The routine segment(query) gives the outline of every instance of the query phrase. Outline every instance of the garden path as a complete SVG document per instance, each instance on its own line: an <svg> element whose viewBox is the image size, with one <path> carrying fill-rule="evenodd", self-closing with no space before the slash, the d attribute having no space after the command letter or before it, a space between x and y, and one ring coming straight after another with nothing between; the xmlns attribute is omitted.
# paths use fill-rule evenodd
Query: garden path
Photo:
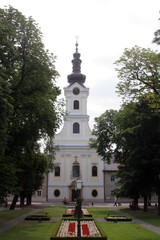
<svg viewBox="0 0 160 240"><path fill-rule="evenodd" d="M34 210L30 212L18 217L11 220L1 225L0 226L0 233L5 231L14 226L20 222L23 221L26 216L30 215L35 214L41 210L42 209L34 209Z"/></svg>

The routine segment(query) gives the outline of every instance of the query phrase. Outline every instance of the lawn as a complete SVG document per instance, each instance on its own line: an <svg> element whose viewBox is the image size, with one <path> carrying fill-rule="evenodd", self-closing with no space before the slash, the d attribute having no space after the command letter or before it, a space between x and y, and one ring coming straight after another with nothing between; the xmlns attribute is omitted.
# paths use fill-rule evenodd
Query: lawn
<svg viewBox="0 0 160 240"><path fill-rule="evenodd" d="M49 240L52 233L57 223L53 222L33 222L23 221L12 228L0 234L0 240ZM160 235L157 234L150 231L135 223L131 222L120 222L116 223L106 222L99 222L102 228L106 234L108 238L107 240L160 240ZM89 212L96 218L104 218L108 212L111 215L119 215L115 212L111 211L105 207L92 207L88 208ZM53 217L61 217L65 210L65 207L61 207L57 206L58 207L48 207L42 210L37 214L43 213L47 213ZM143 220L147 217L141 210L141 217L145 216ZM14 211L8 211L13 217ZM148 214L148 219L150 215L154 220L154 216ZM18 211L22 210L16 210L15 213L16 215ZM3 211L1 211L0 213L1 215ZM22 213L24 214L27 212Z"/></svg>
<svg viewBox="0 0 160 240"><path fill-rule="evenodd" d="M56 206L54 207L49 207L44 209L37 213L40 214L48 213L48 215L50 215L52 217L62 217L62 215L63 215L65 211L65 207Z"/></svg>
<svg viewBox="0 0 160 240"><path fill-rule="evenodd" d="M0 224L2 224L8 221L18 217L27 213L33 210L34 209L28 208L27 209L23 209L9 210L10 209L5 210L1 210L0 213Z"/></svg>
<svg viewBox="0 0 160 240"><path fill-rule="evenodd" d="M100 224L102 228L106 234L108 238L107 240L151 240L158 240L160 239L160 235L156 234L137 224L132 222L122 222L114 223L108 222L104 223L100 222ZM101 218L105 217L108 212L109 214L110 215L119 215L117 212L111 211L107 208L101 207L92 207L94 208L89 208L90 213L93 214L94 217ZM142 215L143 217L143 213L141 210Z"/></svg>
<svg viewBox="0 0 160 240"><path fill-rule="evenodd" d="M158 240L160 239L160 235L159 235L148 230L135 223L131 222L129 223L125 222L121 222L115 223L105 222L107 223L100 223L101 226L107 236L107 240Z"/></svg>
<svg viewBox="0 0 160 240"><path fill-rule="evenodd" d="M49 240L52 233L56 224L57 223L49 222L21 222L14 227L0 234L0 240Z"/></svg>
<svg viewBox="0 0 160 240"><path fill-rule="evenodd" d="M88 210L93 216L93 217L97 218L95 217L102 218L103 218L107 216L107 213L109 213L109 215L120 215L118 213L110 210L106 207L90 207L92 208L88 208Z"/></svg>
<svg viewBox="0 0 160 240"><path fill-rule="evenodd" d="M151 224L155 226L156 226L160 227L160 216L157 215L157 212L154 212L150 210L147 212L143 212L143 210L140 210L134 211L127 208L128 209L122 209L124 208L120 209L121 211L129 214L130 215L140 219L141 220Z"/></svg>

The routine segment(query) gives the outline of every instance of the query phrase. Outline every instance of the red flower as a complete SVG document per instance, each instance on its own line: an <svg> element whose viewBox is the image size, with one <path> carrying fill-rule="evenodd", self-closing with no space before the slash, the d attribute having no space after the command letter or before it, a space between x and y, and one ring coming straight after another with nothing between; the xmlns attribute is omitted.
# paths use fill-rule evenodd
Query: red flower
<svg viewBox="0 0 160 240"><path fill-rule="evenodd" d="M75 210L73 208L71 211L71 214L74 214ZM82 213L83 215L83 211L82 209Z"/></svg>
<svg viewBox="0 0 160 240"><path fill-rule="evenodd" d="M68 232L69 235L74 235L75 231L75 222L71 223L69 223Z"/></svg>
<svg viewBox="0 0 160 240"><path fill-rule="evenodd" d="M72 208L71 213L74 214L75 210L73 209Z"/></svg>
<svg viewBox="0 0 160 240"><path fill-rule="evenodd" d="M85 235L89 236L90 232L89 234L89 229L87 224L82 224L82 231L83 235Z"/></svg>

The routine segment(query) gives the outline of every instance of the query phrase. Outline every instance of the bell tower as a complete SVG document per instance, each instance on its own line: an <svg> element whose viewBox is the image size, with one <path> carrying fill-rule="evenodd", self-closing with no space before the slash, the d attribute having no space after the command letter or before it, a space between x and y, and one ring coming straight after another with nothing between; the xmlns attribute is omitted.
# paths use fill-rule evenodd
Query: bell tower
<svg viewBox="0 0 160 240"><path fill-rule="evenodd" d="M88 126L89 117L87 114L87 100L89 93L89 88L86 88L84 84L86 79L86 76L81 73L81 64L82 62L80 58L80 54L78 51L78 44L76 41L76 51L73 55L72 65L73 72L69 75L68 76L68 80L69 86L65 87L64 90L67 106L66 105L68 115L66 116L67 132L67 139L75 139L84 140L84 139L88 140L88 135L90 133L89 124Z"/></svg>

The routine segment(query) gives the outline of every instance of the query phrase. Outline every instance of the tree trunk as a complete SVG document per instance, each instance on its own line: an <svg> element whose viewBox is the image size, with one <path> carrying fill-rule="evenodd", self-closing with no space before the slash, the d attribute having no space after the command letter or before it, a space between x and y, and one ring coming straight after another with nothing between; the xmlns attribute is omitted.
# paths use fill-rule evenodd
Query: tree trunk
<svg viewBox="0 0 160 240"><path fill-rule="evenodd" d="M151 206L151 195L149 195L148 200L148 206Z"/></svg>
<svg viewBox="0 0 160 240"><path fill-rule="evenodd" d="M46 202L48 202L48 173L47 171L46 178Z"/></svg>
<svg viewBox="0 0 160 240"><path fill-rule="evenodd" d="M28 195L27 198L26 204L29 205L31 205L32 199L32 195Z"/></svg>
<svg viewBox="0 0 160 240"><path fill-rule="evenodd" d="M25 198L23 193L21 194L20 195L20 207L24 207L24 198Z"/></svg>
<svg viewBox="0 0 160 240"><path fill-rule="evenodd" d="M160 216L160 193L158 193L158 216Z"/></svg>
<svg viewBox="0 0 160 240"><path fill-rule="evenodd" d="M14 210L16 206L16 204L18 200L18 195L16 194L13 199L12 202L11 207L10 205L10 210Z"/></svg>
<svg viewBox="0 0 160 240"><path fill-rule="evenodd" d="M147 199L148 201L148 196L146 194L144 197L144 207L143 211L146 212L147 212L148 208L148 204L146 203L148 203Z"/></svg>

